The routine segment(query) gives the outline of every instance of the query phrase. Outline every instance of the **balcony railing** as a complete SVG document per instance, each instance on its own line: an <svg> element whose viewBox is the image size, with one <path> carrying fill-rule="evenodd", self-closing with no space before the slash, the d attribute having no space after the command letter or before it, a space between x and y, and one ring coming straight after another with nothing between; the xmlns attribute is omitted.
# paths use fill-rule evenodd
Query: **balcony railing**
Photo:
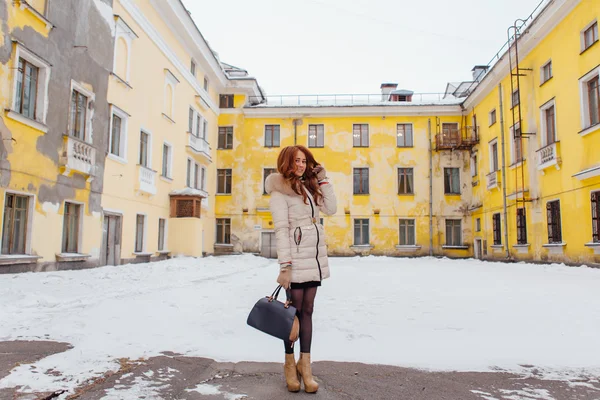
<svg viewBox="0 0 600 400"><path fill-rule="evenodd" d="M537 156L538 160L537 166L538 170L542 171L552 166L559 168L560 158L559 153L560 151L559 142L555 142L548 145L537 150Z"/></svg>
<svg viewBox="0 0 600 400"><path fill-rule="evenodd" d="M157 193L156 182L156 178L157 172L141 165L138 165L139 171L138 176L139 174L139 190L146 193L153 195Z"/></svg>
<svg viewBox="0 0 600 400"><path fill-rule="evenodd" d="M466 149L470 149L474 146L479 143L478 131L478 127L470 126L466 126L461 129L445 129L440 133L436 135L436 149L439 150Z"/></svg>
<svg viewBox="0 0 600 400"><path fill-rule="evenodd" d="M192 151L196 153L201 154L211 160L210 147L208 142L203 138L196 136L192 133L188 133L188 144Z"/></svg>
<svg viewBox="0 0 600 400"><path fill-rule="evenodd" d="M445 93L414 93L410 96L402 97L395 97L390 94L380 94L317 94L295 95L271 95L263 97L250 96L248 99L250 106L277 107L320 106L373 105L409 105L414 104L418 105L431 104L459 104L465 99L457 99L453 97L445 97Z"/></svg>
<svg viewBox="0 0 600 400"><path fill-rule="evenodd" d="M499 187L501 182L500 176L500 172L498 171L494 171L486 175L487 185L487 189L490 190Z"/></svg>
<svg viewBox="0 0 600 400"><path fill-rule="evenodd" d="M60 162L65 169L65 174L68 174L72 171L81 173L88 176L89 181L95 176L96 160L96 149L90 144L73 137L65 135L63 138L63 150Z"/></svg>

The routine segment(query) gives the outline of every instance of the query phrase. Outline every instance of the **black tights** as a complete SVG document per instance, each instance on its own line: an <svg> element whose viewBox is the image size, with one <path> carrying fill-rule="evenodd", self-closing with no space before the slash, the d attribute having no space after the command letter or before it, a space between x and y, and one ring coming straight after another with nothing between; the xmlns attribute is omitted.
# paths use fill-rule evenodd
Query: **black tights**
<svg viewBox="0 0 600 400"><path fill-rule="evenodd" d="M297 310L297 314L300 324L300 332L299 336L300 344L300 351L304 353L310 353L312 337L312 317L314 306L314 302L317 291L317 287L309 287L311 288L297 289L291 289L291 294L292 304ZM286 354L293 354L294 350L291 342L284 340Z"/></svg>

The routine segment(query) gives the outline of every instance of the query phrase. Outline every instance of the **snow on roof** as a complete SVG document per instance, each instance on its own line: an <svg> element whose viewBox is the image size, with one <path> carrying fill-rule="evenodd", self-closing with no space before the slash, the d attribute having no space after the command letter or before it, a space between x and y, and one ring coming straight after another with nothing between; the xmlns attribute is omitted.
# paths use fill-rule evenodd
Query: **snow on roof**
<svg viewBox="0 0 600 400"><path fill-rule="evenodd" d="M208 195L206 191L191 188L187 187L187 188L176 190L171 191L170 194L171 196L175 195L176 196L192 196L207 197Z"/></svg>

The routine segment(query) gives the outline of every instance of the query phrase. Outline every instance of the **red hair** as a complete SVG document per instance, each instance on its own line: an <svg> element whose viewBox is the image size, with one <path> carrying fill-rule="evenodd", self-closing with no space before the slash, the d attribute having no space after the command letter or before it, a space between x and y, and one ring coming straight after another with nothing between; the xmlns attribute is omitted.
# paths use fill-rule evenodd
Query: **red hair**
<svg viewBox="0 0 600 400"><path fill-rule="evenodd" d="M278 157L277 164L278 171L290 184L295 193L303 196L304 203L308 204L307 201L307 196L305 192L301 187L302 183L306 187L313 197L318 206L323 196L316 175L312 169L319 165L309 149L301 145L288 146L282 149ZM296 167L295 162L296 154L299 150L306 156L306 168L303 177L303 182L295 173Z"/></svg>

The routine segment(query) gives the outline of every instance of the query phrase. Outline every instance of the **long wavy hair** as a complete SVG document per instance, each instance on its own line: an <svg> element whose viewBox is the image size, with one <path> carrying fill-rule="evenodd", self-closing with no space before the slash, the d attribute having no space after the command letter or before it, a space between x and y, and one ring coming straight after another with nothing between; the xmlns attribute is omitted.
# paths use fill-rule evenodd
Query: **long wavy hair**
<svg viewBox="0 0 600 400"><path fill-rule="evenodd" d="M312 169L319 165L316 161L312 153L306 147L299 145L289 146L282 149L278 157L277 164L278 171L290 184L295 193L303 196L304 203L308 205L306 192L302 189L301 185L305 186L311 194L318 206L322 205L321 200L324 198L316 176ZM297 151L303 152L306 158L306 168L303 176L299 177L295 173L296 166L295 161Z"/></svg>

